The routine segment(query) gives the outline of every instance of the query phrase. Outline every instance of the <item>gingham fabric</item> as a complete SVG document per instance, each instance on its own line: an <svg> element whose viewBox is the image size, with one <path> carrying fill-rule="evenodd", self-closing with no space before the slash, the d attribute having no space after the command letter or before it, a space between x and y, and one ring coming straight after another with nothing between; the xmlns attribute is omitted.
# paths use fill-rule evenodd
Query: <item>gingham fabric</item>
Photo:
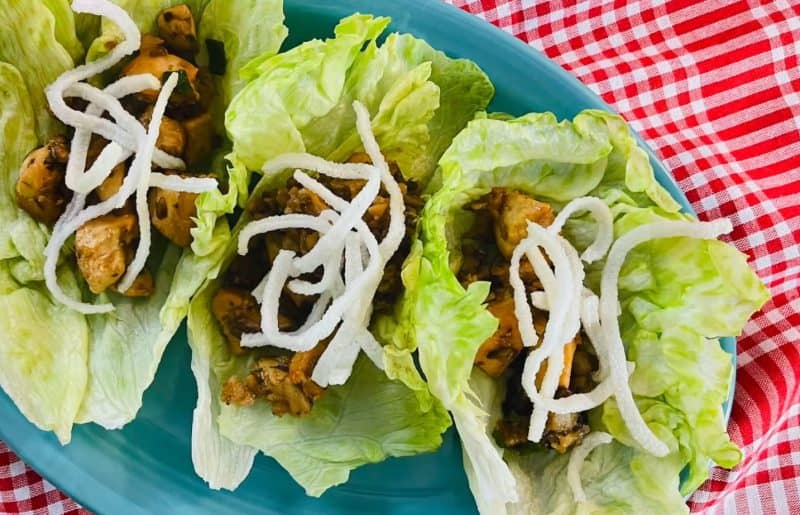
<svg viewBox="0 0 800 515"><path fill-rule="evenodd" d="M454 1L456 5L510 32L546 54L599 94L641 134L667 165L702 219L730 217L736 227L729 240L752 258L752 265L774 297L750 322L738 342L737 388L729 432L745 453L744 461L732 471L713 469L711 478L689 501L692 512L708 514L787 514L800 512L800 248L800 3L794 0L616 1ZM27 468L0 442L0 513L78 513L80 508Z"/></svg>

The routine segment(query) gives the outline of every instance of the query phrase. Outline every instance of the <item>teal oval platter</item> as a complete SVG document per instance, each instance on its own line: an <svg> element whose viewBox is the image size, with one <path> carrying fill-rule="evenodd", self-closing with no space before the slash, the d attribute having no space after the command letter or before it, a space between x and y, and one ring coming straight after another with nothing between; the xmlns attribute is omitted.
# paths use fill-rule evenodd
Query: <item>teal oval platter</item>
<svg viewBox="0 0 800 515"><path fill-rule="evenodd" d="M0 437L26 462L71 497L95 513L137 515L153 513L177 515L214 514L346 514L375 513L398 515L423 513L454 514L477 513L463 470L460 446L454 431L450 429L439 452L408 458L392 459L353 471L349 482L326 492L321 498L309 498L274 460L259 455L248 479L234 492L210 490L193 472L190 450L192 412L197 398L184 326L167 348L154 383L145 394L143 407L136 420L120 431L107 431L95 425L76 426L70 445L62 448L52 434L39 431L22 416L8 397L0 390ZM285 0L286 23L290 31L285 48L315 37L329 37L338 19L358 11L392 17L391 31L411 33L451 56L470 58L483 68L498 90L490 109L518 115L532 111L551 111L560 118L570 118L586 107L611 110L600 98L560 67L515 38L484 21L436 0ZM656 178L688 212L694 212L668 171L648 148ZM723 338L721 344L735 362L735 339ZM730 397L723 406L726 421L729 416L734 383L732 378Z"/></svg>

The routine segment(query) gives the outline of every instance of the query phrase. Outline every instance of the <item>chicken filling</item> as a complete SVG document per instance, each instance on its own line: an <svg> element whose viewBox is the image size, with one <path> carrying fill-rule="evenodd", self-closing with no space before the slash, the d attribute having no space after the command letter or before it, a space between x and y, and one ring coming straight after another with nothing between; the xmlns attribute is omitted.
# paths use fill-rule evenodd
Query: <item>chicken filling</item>
<svg viewBox="0 0 800 515"><path fill-rule="evenodd" d="M475 214L473 225L464 236L462 244L463 259L458 276L461 283L465 286L475 281L490 281L491 289L487 301L489 310L499 321L498 330L479 347L474 364L488 375L506 381L506 393L502 406L502 417L493 431L498 444L506 448L518 448L529 445L528 432L533 406L521 383L522 372L525 360L531 349L524 347L515 313L513 291L509 281L509 263L514 249L527 235L527 223L533 222L545 227L551 226L555 218L551 205L515 190L496 187L488 194L469 205L468 209ZM591 376L598 366L596 355L587 339L578 334L574 340L565 346L564 369L559 380L558 397L590 391L594 386ZM573 414L565 415L549 413L542 443L560 454L579 443L589 431L584 415ZM520 266L520 274L528 293L542 289L530 262L524 259ZM548 312L533 309L534 325L538 335L543 334L548 318ZM538 371L536 382L539 387L546 371L546 364Z"/></svg>
<svg viewBox="0 0 800 515"><path fill-rule="evenodd" d="M160 12L157 21L158 35L143 35L139 51L122 69L121 76L149 73L161 80L169 72L180 72L180 81L169 102L166 115L162 120L156 146L165 152L184 160L188 170L196 170L208 160L218 138L208 110L213 97L213 83L210 71L195 64L197 50L195 22L187 5L179 5ZM96 294L114 290L133 258L138 239L138 220L132 199L123 208L88 222L78 229L75 236L75 256L78 267L90 290ZM18 206L38 221L52 227L63 213L72 196L64 180L70 150L67 135L58 135L42 147L31 152L22 163L15 189ZM170 242L183 247L190 246L197 194L153 188L147 196L152 226ZM147 127L159 92L147 90L122 99L123 106ZM110 175L92 192L89 203L103 202L118 192L127 174L131 159L115 167ZM155 290L151 271L144 270L123 294L130 297L147 297ZM87 165L92 165L108 142L99 136L93 134L87 157ZM161 173L187 176L203 176L195 172L158 169Z"/></svg>
<svg viewBox="0 0 800 515"><path fill-rule="evenodd" d="M272 347L246 349L241 346L241 334L259 332L261 328L260 306L251 293L262 279L281 249L287 249L302 255L314 248L320 233L304 229L291 229L262 235L251 240L246 256L236 256L223 276L222 284L212 301L212 312L219 323L233 355L249 355L254 365L247 377L232 376L224 383L221 396L224 403L250 407L259 399L269 402L275 415L303 416L310 412L314 403L325 391L310 378L314 368L329 341L324 340L307 352L292 352ZM401 266L410 249L410 243L422 202L418 185L404 179L395 165L390 163L391 170L403 193L406 209L406 235L399 249L387 264L373 303L373 315L387 312L395 302L401 290ZM315 216L330 208L318 195L292 180L283 187L251 199L247 210L253 220L276 215L295 213ZM279 329L283 331L297 330L307 317L318 296L299 295L284 287L280 300ZM388 193L382 189L362 218L379 241L387 234L390 220ZM364 186L365 181L336 179L320 176L318 180L338 196L350 202ZM349 162L370 162L367 154L357 153L350 157ZM302 278L314 281L321 279L321 270Z"/></svg>

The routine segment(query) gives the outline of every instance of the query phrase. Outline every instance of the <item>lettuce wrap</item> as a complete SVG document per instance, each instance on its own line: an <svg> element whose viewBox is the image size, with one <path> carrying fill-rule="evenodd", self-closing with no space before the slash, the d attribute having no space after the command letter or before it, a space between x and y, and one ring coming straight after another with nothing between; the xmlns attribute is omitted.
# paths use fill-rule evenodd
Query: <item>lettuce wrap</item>
<svg viewBox="0 0 800 515"><path fill-rule="evenodd" d="M626 429L613 396L587 415L590 430L608 432L615 440L592 451L579 473L587 501L576 503L567 479L567 464L572 451L562 454L531 443L522 450L501 448L492 436L501 413L507 385L473 366L479 347L498 329L498 320L486 309L490 283L480 280L463 287L456 276L465 260L461 245L478 218L467 207L496 188L514 189L551 205L556 213L572 198L596 196L609 206L613 215L614 239L643 224L660 220L692 220L656 181L649 160L621 118L602 111L586 110L570 121L558 122L551 113L533 113L518 118L482 116L472 122L456 138L440 160L437 175L442 187L427 202L420 221L421 232L406 266L399 321L390 331L419 349L419 361L432 392L452 413L463 444L465 467L473 494L481 513L689 513L683 499L708 477L709 461L728 468L738 464L742 454L727 436L721 405L727 398L733 370L731 357L719 347L718 337L739 335L747 319L768 299L768 292L748 266L744 255L722 241L685 238L657 239L637 246L627 257L618 282L621 311L619 323L627 358L635 364L629 382L638 408L649 428L670 448L667 456L658 459L638 446ZM597 230L593 219L585 215L569 219L561 234L580 251L586 248ZM585 286L598 292L603 261L587 266Z"/></svg>
<svg viewBox="0 0 800 515"><path fill-rule="evenodd" d="M225 127L233 144L233 160L241 169L259 171L266 161L289 152L306 152L339 163L364 150L356 130L355 100L367 108L376 140L387 161L396 164L403 179L423 185L430 181L437 161L455 136L491 99L494 89L483 72L471 61L451 59L410 35L390 34L380 46L376 42L391 20L356 14L340 21L332 39L311 41L273 57L259 56L241 68L241 78L246 84L227 107ZM398 326L394 309L378 320L373 315L371 331L383 345L382 370L364 356L359 357L348 380L342 386L330 386L306 416L276 416L264 400L244 407L221 401L225 380L252 371L256 358L253 353L234 353L212 311L212 301L222 285L222 276L236 255L236 241L229 243L219 276L211 276L191 304L188 321L189 337L193 352L192 367L198 386L198 404L194 414L192 452L196 472L214 488L235 489L247 475L258 451L276 459L311 496L319 496L332 486L345 482L354 468L393 456L404 456L434 450L441 444L441 434L450 424L450 417L429 391L402 339L384 339L385 327ZM265 174L250 196L254 199L285 185L293 170ZM246 210L233 233L233 241L250 218L250 210Z"/></svg>
<svg viewBox="0 0 800 515"><path fill-rule="evenodd" d="M45 286L43 274L44 250L51 230L18 207L14 192L20 167L28 152L66 129L49 113L44 88L84 59L93 61L121 42L122 35L110 21L86 14L74 15L66 0L28 0L5 2L0 7L0 93L4 100L0 107L0 130L3 136L0 151L0 175L3 186L0 207L0 278L0 302L4 307L0 319L5 336L0 347L0 384L28 419L41 429L54 431L62 445L69 442L73 424L93 422L109 429L118 429L133 419L141 406L143 392L151 383L165 347L188 312L189 299L219 262L231 234L226 216L246 199L247 173L224 160L224 150L204 166L225 188L203 193L196 200L197 213L190 248L181 248L157 237L150 251L147 268L155 272L155 291L147 298L130 298L111 292L94 295L88 289L71 254L72 240L65 245L58 271L59 284L71 297L91 303L113 302L115 310L107 314L83 315L57 302ZM189 2L201 36L212 40L232 65L259 55L275 55L286 34L280 0L248 1L249 17L233 11L226 1ZM180 4L178 0L120 1L115 2L125 9L143 32L153 31L160 10ZM217 71L217 102L224 103L238 87L233 65ZM240 39L240 35L257 30L260 38Z"/></svg>

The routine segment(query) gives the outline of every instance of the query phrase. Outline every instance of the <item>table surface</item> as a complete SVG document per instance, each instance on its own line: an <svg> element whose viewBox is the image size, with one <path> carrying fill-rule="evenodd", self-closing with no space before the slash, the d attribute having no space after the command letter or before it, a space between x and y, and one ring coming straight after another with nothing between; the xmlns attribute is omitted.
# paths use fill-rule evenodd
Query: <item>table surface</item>
<svg viewBox="0 0 800 515"><path fill-rule="evenodd" d="M728 240L751 257L751 263L774 297L747 325L738 342L737 387L729 429L732 438L744 451L744 461L731 471L714 468L710 480L688 501L693 513L724 514L790 513L800 502L800 243L800 3L784 0L717 1L663 0L542 1L530 0L453 0L456 5L521 38L571 72L619 112L649 144L669 168L702 220L728 216L736 226ZM27 466L0 441L0 514L87 513Z"/></svg>

